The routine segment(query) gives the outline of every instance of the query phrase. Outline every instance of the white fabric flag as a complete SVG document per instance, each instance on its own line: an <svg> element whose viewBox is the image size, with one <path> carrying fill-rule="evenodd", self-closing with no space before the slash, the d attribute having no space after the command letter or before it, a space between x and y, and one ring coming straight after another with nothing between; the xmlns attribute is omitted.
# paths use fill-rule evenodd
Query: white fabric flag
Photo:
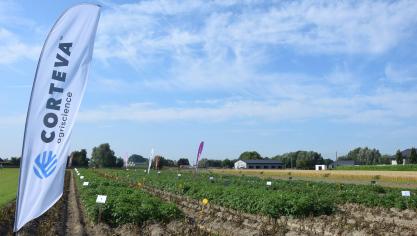
<svg viewBox="0 0 417 236"><path fill-rule="evenodd" d="M40 216L56 203L61 197L63 192L65 171L71 133L85 89L89 64L91 60L94 43L100 12L100 6L89 4L79 4L65 11L54 25L47 38L41 53L36 72L27 116L22 152L21 167L19 181L14 229L15 233L29 221Z"/></svg>
<svg viewBox="0 0 417 236"><path fill-rule="evenodd" d="M148 168L147 173L149 174L152 162L154 155L154 150L152 147L150 158L149 156Z"/></svg>

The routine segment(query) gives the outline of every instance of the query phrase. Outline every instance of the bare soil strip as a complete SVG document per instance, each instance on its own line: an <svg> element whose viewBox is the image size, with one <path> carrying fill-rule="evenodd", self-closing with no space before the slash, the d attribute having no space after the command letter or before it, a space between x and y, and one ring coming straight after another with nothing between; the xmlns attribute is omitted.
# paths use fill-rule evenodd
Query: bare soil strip
<svg viewBox="0 0 417 236"><path fill-rule="evenodd" d="M74 178L73 173L74 172L70 171L69 185L67 205L67 212L66 217L67 215L66 226L66 235L70 235L79 236L86 235L84 227L84 219L83 215L80 210L80 206L76 196L76 190Z"/></svg>

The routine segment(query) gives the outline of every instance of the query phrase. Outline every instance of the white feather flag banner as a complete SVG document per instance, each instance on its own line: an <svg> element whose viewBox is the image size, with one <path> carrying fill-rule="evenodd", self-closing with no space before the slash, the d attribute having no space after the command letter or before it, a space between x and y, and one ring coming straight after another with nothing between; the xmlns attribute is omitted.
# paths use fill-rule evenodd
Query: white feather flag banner
<svg viewBox="0 0 417 236"><path fill-rule="evenodd" d="M21 167L19 179L14 230L16 232L28 222L40 216L56 203L63 194L65 170L69 148L69 143L73 127L85 89L89 66L92 56L94 41L100 14L100 6L89 4L80 4L66 10L57 21L50 32L45 42L39 59L31 94L26 122L22 152Z"/></svg>
<svg viewBox="0 0 417 236"><path fill-rule="evenodd" d="M149 157L148 168L147 172L149 175L151 166L153 160L154 154L154 150L152 147L151 153Z"/></svg>

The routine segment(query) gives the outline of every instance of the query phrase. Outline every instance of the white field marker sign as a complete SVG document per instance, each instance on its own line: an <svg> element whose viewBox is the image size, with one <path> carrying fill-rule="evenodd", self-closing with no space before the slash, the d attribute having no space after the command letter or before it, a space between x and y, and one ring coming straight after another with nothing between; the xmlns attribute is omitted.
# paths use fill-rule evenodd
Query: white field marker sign
<svg viewBox="0 0 417 236"><path fill-rule="evenodd" d="M98 195L96 200L96 204L97 203L105 204L107 197L107 195Z"/></svg>
<svg viewBox="0 0 417 236"><path fill-rule="evenodd" d="M83 182L83 186L88 186L89 184L89 182Z"/></svg>
<svg viewBox="0 0 417 236"><path fill-rule="evenodd" d="M176 175L179 177L181 177L181 174Z"/></svg>
<svg viewBox="0 0 417 236"><path fill-rule="evenodd" d="M209 179L210 180L214 180L214 177L210 176Z"/></svg>
<svg viewBox="0 0 417 236"><path fill-rule="evenodd" d="M80 176L80 179L84 179L84 176Z"/></svg>
<svg viewBox="0 0 417 236"><path fill-rule="evenodd" d="M267 181L266 184L267 186L271 186L272 184L272 182L271 181Z"/></svg>
<svg viewBox="0 0 417 236"><path fill-rule="evenodd" d="M405 197L410 197L411 196L410 191L401 191L402 196Z"/></svg>

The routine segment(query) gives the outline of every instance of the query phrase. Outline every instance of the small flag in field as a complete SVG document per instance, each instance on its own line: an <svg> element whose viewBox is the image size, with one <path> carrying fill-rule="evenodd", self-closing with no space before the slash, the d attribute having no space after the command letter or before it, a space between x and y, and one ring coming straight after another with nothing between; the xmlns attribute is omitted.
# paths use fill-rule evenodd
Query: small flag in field
<svg viewBox="0 0 417 236"><path fill-rule="evenodd" d="M198 163L200 159L203 149L204 145L204 141L202 141L199 146L196 160L196 171L198 168Z"/></svg>

